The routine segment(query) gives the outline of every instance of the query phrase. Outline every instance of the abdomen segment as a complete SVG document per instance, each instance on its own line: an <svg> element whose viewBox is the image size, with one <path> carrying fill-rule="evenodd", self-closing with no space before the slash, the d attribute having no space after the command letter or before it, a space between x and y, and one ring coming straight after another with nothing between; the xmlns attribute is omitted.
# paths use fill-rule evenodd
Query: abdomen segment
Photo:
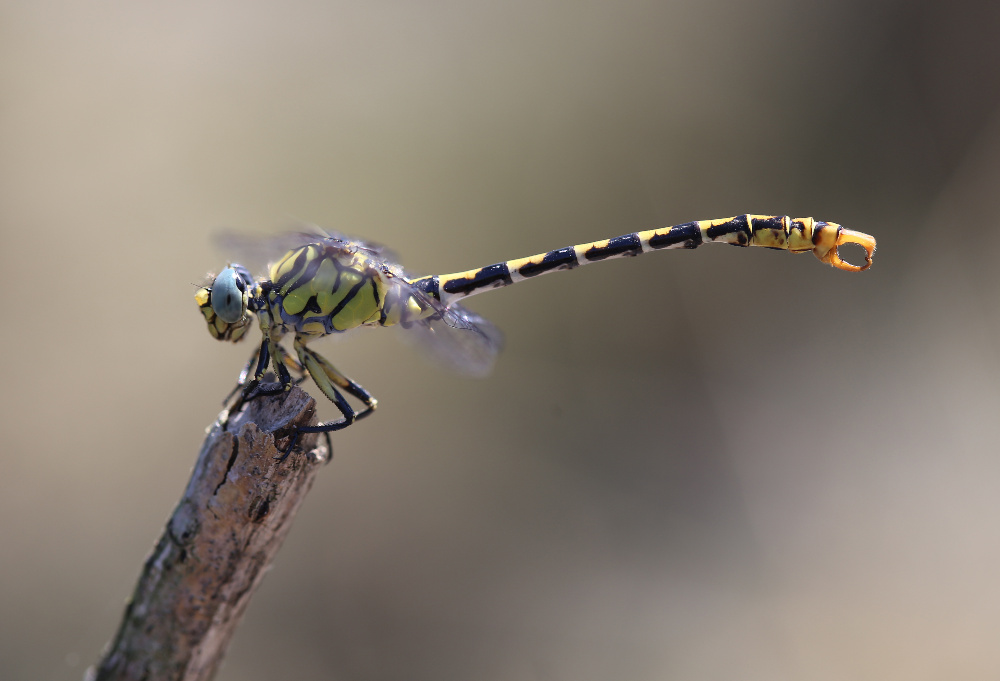
<svg viewBox="0 0 1000 681"><path fill-rule="evenodd" d="M414 279L415 284L447 305L454 300L508 285L547 273L611 259L634 256L650 251L680 248L693 249L705 243L725 243L738 246L758 246L797 252L811 251L822 261L845 271L862 271L871 266L876 243L872 236L843 228L839 224L806 218L746 214L728 218L685 223L666 228L628 234L606 240L576 245L463 272ZM847 243L857 244L866 250L865 265L854 265L841 259L838 248Z"/></svg>

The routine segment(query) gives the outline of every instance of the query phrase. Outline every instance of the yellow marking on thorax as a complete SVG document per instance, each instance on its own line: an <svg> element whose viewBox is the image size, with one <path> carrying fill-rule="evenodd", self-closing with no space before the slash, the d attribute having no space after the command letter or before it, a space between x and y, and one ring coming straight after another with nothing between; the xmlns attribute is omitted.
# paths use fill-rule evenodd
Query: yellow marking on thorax
<svg viewBox="0 0 1000 681"><path fill-rule="evenodd" d="M333 318L334 328L339 331L347 330L362 325L371 318L378 315L379 309L375 295L375 284L373 278L369 276L365 282L337 314Z"/></svg>

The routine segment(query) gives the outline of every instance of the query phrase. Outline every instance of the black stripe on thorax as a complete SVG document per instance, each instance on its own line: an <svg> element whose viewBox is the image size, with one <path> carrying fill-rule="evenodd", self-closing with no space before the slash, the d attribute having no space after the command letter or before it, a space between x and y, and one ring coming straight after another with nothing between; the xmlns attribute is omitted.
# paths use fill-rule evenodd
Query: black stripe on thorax
<svg viewBox="0 0 1000 681"><path fill-rule="evenodd" d="M567 247L547 252L539 263L530 262L517 269L518 273L526 278L534 276L558 269L571 269L579 265L574 247Z"/></svg>
<svg viewBox="0 0 1000 681"><path fill-rule="evenodd" d="M505 286L513 283L506 263L497 263L478 269L473 276L446 281L443 288L446 293L454 295L467 295L479 289Z"/></svg>
<svg viewBox="0 0 1000 681"><path fill-rule="evenodd" d="M584 252L584 256L587 261L597 261L618 256L634 256L642 253L642 246L638 235L634 233L609 239L606 246L593 246Z"/></svg>
<svg viewBox="0 0 1000 681"><path fill-rule="evenodd" d="M360 281L355 284L326 317L330 322L332 328L332 322L353 299L366 284L372 283L370 278L364 276Z"/></svg>
<svg viewBox="0 0 1000 681"><path fill-rule="evenodd" d="M281 277L282 287L294 278L294 283L290 290L308 283L316 274L323 262L328 259L332 262L339 275L342 268L336 258L317 245L312 244L303 248L296 258L295 268ZM316 249L312 259L302 268L303 260L310 249Z"/></svg>
<svg viewBox="0 0 1000 681"><path fill-rule="evenodd" d="M306 312L309 312L315 314L321 314L322 310L319 305L317 300L317 296L313 294L308 300L305 306L302 311L300 311L299 315L304 317Z"/></svg>
<svg viewBox="0 0 1000 681"><path fill-rule="evenodd" d="M273 283L279 289L283 288L292 278L298 276L305 264L308 247L303 247L296 253L292 267L289 269Z"/></svg>
<svg viewBox="0 0 1000 681"><path fill-rule="evenodd" d="M663 234L657 234L650 238L649 243L650 247L654 249L660 249L683 244L685 248L692 249L697 247L702 244L702 233L698 222L688 222L673 227Z"/></svg>

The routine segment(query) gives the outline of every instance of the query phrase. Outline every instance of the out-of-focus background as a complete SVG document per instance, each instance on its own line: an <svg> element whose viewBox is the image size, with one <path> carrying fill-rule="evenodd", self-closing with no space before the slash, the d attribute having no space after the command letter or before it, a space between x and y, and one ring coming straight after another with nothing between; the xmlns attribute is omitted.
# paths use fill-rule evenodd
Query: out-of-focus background
<svg viewBox="0 0 1000 681"><path fill-rule="evenodd" d="M449 272L622 233L745 212L813 215L877 235L876 266L861 275L836 271L805 255L714 246L611 262L475 298L469 305L506 331L507 346L491 379L471 380L435 369L387 330L366 330L315 346L380 399L379 413L335 437L336 460L323 472L228 654L220 679L762 679L773 680L996 679L1000 674L1000 272L1000 41L1000 4L985 2L739 0L463 2L51 2L0 4L0 256L5 306L0 344L0 679L78 680L114 631L146 555L183 488L204 434L252 348L214 342L195 307L193 285L227 262L211 243L218 229L274 234L304 220L387 244L417 273Z"/></svg>

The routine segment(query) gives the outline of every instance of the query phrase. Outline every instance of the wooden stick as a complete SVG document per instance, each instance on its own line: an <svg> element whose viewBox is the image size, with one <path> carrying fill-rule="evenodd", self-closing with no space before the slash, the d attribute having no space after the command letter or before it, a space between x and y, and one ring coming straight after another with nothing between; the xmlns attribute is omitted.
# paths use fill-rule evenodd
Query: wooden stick
<svg viewBox="0 0 1000 681"><path fill-rule="evenodd" d="M123 680L206 681L213 677L249 602L287 534L296 513L322 464L331 455L323 448L315 451L316 434L303 434L295 451L281 464L275 460L294 428L315 423L315 401L295 386L286 395L254 399L223 428L225 411L210 429L185 492L145 565L118 631L96 666L87 670L87 681Z"/></svg>

